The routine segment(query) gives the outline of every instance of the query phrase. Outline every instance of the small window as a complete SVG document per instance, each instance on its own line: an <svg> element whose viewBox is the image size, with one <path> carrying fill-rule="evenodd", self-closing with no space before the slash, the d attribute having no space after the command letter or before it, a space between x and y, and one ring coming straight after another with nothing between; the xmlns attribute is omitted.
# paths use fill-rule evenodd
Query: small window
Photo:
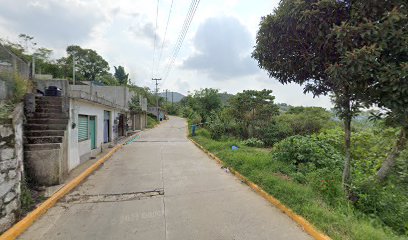
<svg viewBox="0 0 408 240"><path fill-rule="evenodd" d="M89 139L88 118L88 116L86 115L78 115L78 141L84 141Z"/></svg>

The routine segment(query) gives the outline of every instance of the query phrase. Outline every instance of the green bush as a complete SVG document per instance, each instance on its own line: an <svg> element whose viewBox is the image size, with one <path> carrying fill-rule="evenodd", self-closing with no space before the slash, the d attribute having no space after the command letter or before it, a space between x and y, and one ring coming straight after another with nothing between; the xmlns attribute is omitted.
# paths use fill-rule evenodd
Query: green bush
<svg viewBox="0 0 408 240"><path fill-rule="evenodd" d="M220 112L212 112L208 118L208 122L206 123L206 127L209 131L211 135L211 139L218 140L224 137L235 137L239 138L240 136L240 130L238 126L234 120L230 118L229 112L224 110Z"/></svg>
<svg viewBox="0 0 408 240"><path fill-rule="evenodd" d="M14 95L13 102L17 103L21 101L27 92L29 92L30 88L31 88L31 84L30 80L25 78L18 74L14 74Z"/></svg>
<svg viewBox="0 0 408 240"><path fill-rule="evenodd" d="M333 170L328 168L323 168L321 169L317 169L313 172L309 172L306 177L305 177L314 190L318 192L328 203L334 206L338 203L346 200L342 186L342 178L340 169Z"/></svg>
<svg viewBox="0 0 408 240"><path fill-rule="evenodd" d="M209 116L209 121L206 126L210 134L211 138L215 140L219 140L222 136L226 134L226 128L225 124L220 117L219 114L213 114Z"/></svg>
<svg viewBox="0 0 408 240"><path fill-rule="evenodd" d="M241 142L244 145L251 147L256 147L260 148L265 146L263 145L265 145L263 141L256 138L251 138L247 139Z"/></svg>
<svg viewBox="0 0 408 240"><path fill-rule="evenodd" d="M30 92L31 90L32 84L30 80L24 77L18 73L6 72L1 72L0 74L0 78L5 81L6 81L8 86L12 87L13 95L13 96L8 99L7 98L7 103L11 105L18 103L22 101L26 93Z"/></svg>
<svg viewBox="0 0 408 240"><path fill-rule="evenodd" d="M332 114L323 108L317 107L291 107L288 112L277 117L277 122L283 122L289 125L292 130L293 135L309 135L314 133L318 133L321 129L325 128L331 125L332 121L330 121Z"/></svg>
<svg viewBox="0 0 408 240"><path fill-rule="evenodd" d="M338 169L342 166L343 159L340 153L333 147L328 143L315 138L310 137L298 136L293 136L283 140L275 145L273 151L273 159L291 164L297 171L302 171L307 172L312 171L316 169L328 168L329 169Z"/></svg>
<svg viewBox="0 0 408 240"><path fill-rule="evenodd" d="M265 126L265 128L261 129L258 130L256 136L264 142L266 146L272 146L276 143L288 137L293 135L293 133L292 129L288 123L281 121L274 121L276 122L272 122Z"/></svg>
<svg viewBox="0 0 408 240"><path fill-rule="evenodd" d="M147 128L152 128L158 124L159 124L159 122L156 117L153 117L149 115L147 117Z"/></svg>
<svg viewBox="0 0 408 240"><path fill-rule="evenodd" d="M394 180L394 182L400 186L408 186L408 160L407 162L408 156L408 149L407 149L403 151L400 156L397 160L395 168L396 175L390 177L393 178L390 180ZM405 194L408 195L408 187L406 188L405 189Z"/></svg>
<svg viewBox="0 0 408 240"><path fill-rule="evenodd" d="M341 168L343 160L342 156L336 149L326 142L312 137L296 136L292 136L280 142L275 145L272 153L273 159L290 165L293 169L283 173L290 175L297 182L304 184L310 184L313 190L317 192L328 201L327 202L334 205L339 201L343 201L344 197L341 182Z"/></svg>
<svg viewBox="0 0 408 240"><path fill-rule="evenodd" d="M408 236L408 194L404 194L404 190L392 184L381 185L371 180L366 181L358 184L355 189L358 199L355 204L356 208L365 213L371 216L379 219L384 223L400 234L404 234Z"/></svg>
<svg viewBox="0 0 408 240"><path fill-rule="evenodd" d="M368 176L374 176L377 172L387 155L390 151L396 138L397 133L396 129L390 128L372 128L359 132L353 133L351 140L352 140L352 158L354 159L353 170L354 168L355 181L365 180Z"/></svg>
<svg viewBox="0 0 408 240"><path fill-rule="evenodd" d="M274 118L274 120L262 125L261 127L257 128L254 134L255 137L260 139L264 142L266 146L272 146L276 143L290 136L299 135L306 136L311 134L315 134L323 129L331 127L334 123L330 119L332 114L328 112L325 109L316 107L291 107L289 111Z"/></svg>
<svg viewBox="0 0 408 240"><path fill-rule="evenodd" d="M207 129L199 127L196 132L196 135L199 136L206 138L210 138L211 136L210 132Z"/></svg>
<svg viewBox="0 0 408 240"><path fill-rule="evenodd" d="M191 107L182 107L181 109L181 113L182 117L189 119L190 119L191 115L195 112L194 111Z"/></svg>
<svg viewBox="0 0 408 240"><path fill-rule="evenodd" d="M341 153L344 153L344 130L340 127L336 127L334 128L326 129L317 134L314 135L315 138L328 143Z"/></svg>
<svg viewBox="0 0 408 240"><path fill-rule="evenodd" d="M408 159L408 150L404 151L398 159L393 173L385 184L379 185L374 179L377 172L392 146L398 133L396 129L384 126L379 122L372 127L368 128L363 128L359 131L352 133L352 143L351 147L352 159L353 192L355 207L362 212L367 214L395 230L398 233L403 234L408 232L407 220L408 218L408 166L406 159ZM329 143L339 151L344 152L344 131L340 128L334 128L332 129L327 129L315 136L315 138Z"/></svg>

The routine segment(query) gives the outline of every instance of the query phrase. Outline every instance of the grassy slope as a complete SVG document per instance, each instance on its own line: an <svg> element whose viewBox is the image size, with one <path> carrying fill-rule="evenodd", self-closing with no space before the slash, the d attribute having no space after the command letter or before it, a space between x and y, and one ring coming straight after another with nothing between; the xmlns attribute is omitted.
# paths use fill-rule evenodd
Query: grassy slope
<svg viewBox="0 0 408 240"><path fill-rule="evenodd" d="M148 115L147 118L147 128L152 128L159 124L159 121L155 118L152 117Z"/></svg>
<svg viewBox="0 0 408 240"><path fill-rule="evenodd" d="M382 239L403 239L396 236L388 229L384 228L379 224L372 220L357 212L345 201L338 203L334 206L326 202L323 197L313 191L311 186L300 184L279 173L279 169L286 168L282 163L271 161L271 156L269 152L264 149L242 146L238 151L232 151L230 147L238 142L233 140L216 141L208 138L203 130L199 130L197 136L193 138L205 148L216 155L225 162L226 165L232 167L268 192L297 213L304 217L322 231L334 239Z"/></svg>

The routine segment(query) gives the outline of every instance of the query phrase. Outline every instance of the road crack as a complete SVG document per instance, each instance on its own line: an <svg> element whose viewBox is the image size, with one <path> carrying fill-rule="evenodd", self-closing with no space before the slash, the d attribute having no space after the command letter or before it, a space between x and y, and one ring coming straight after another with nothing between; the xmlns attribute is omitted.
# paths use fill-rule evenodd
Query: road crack
<svg viewBox="0 0 408 240"><path fill-rule="evenodd" d="M161 187L160 189L149 190L149 191L138 192L107 194L102 194L82 195L78 194L74 195L68 195L60 202L65 203L89 203L110 202L114 202L129 201L155 197L164 195L164 191Z"/></svg>

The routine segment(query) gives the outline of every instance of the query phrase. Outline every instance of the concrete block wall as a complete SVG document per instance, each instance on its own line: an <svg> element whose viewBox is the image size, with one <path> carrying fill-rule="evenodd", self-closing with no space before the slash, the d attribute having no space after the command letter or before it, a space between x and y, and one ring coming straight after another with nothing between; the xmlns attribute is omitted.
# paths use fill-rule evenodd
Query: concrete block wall
<svg viewBox="0 0 408 240"><path fill-rule="evenodd" d="M41 91L45 92L45 89L49 87L50 86L55 86L61 89L61 95L63 96L67 96L69 89L69 84L67 80L61 79L43 80L39 79L35 79L35 88Z"/></svg>
<svg viewBox="0 0 408 240"><path fill-rule="evenodd" d="M134 92L130 91L128 87L122 86L100 86L92 84L90 85L70 85L70 90L77 90L89 93L89 94L97 96L105 99L122 107L127 108L128 108L128 103L131 98L136 95Z"/></svg>
<svg viewBox="0 0 408 240"><path fill-rule="evenodd" d="M13 119L1 119L0 122L0 232L3 232L15 223L18 217L20 206L21 183L23 172L23 110L22 103L16 107L13 115Z"/></svg>

